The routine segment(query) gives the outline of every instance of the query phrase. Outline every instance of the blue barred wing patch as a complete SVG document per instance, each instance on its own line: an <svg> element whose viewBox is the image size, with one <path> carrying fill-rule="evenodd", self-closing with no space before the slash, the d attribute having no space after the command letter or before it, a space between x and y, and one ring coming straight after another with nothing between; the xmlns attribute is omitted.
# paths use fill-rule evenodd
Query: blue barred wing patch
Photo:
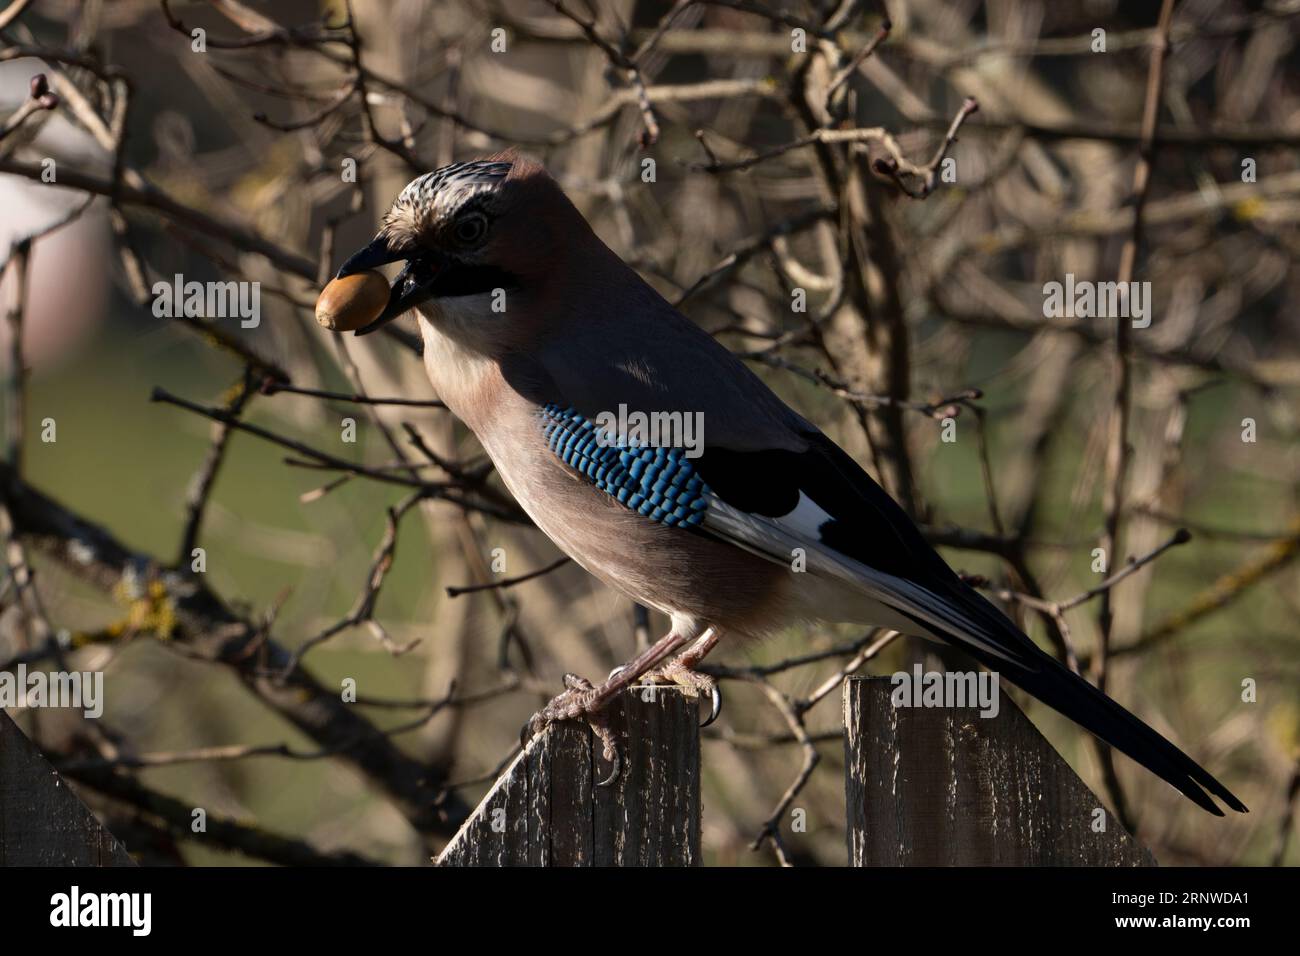
<svg viewBox="0 0 1300 956"><path fill-rule="evenodd" d="M541 410L543 432L550 450L592 484L630 509L652 520L670 526L694 526L703 521L712 493L682 448L666 448L614 443L613 437L571 408L564 409L550 403Z"/></svg>

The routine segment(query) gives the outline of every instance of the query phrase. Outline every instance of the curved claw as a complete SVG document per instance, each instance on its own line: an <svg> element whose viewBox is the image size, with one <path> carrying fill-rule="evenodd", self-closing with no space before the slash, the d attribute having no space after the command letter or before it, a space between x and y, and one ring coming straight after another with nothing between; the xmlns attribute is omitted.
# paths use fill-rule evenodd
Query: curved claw
<svg viewBox="0 0 1300 956"><path fill-rule="evenodd" d="M594 785L598 788L605 788L611 786L617 779L621 772L621 758L616 748L612 758L612 768L608 776Z"/></svg>
<svg viewBox="0 0 1300 956"><path fill-rule="evenodd" d="M720 714L722 706L722 697L719 689L716 683L711 687L711 706L709 716L700 725L701 729L707 727L717 720Z"/></svg>
<svg viewBox="0 0 1300 956"><path fill-rule="evenodd" d="M522 727L519 738L521 749L526 749L534 734L532 727L532 718L529 718Z"/></svg>

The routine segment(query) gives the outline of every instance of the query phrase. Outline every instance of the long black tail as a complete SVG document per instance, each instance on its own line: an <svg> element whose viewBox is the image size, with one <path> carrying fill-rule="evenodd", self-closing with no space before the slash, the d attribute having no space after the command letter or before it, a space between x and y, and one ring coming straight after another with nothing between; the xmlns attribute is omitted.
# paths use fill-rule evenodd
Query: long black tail
<svg viewBox="0 0 1300 956"><path fill-rule="evenodd" d="M1205 791L1215 796L1236 812L1249 812L1246 806L1220 782L1167 739L1088 682L1039 649L1002 614L973 590L963 594L956 601L978 625L979 637L985 642L1006 647L1025 667L992 655L962 636L948 637L950 642L962 648L992 670L1150 770L1208 812L1223 817L1223 812Z"/></svg>
<svg viewBox="0 0 1300 956"><path fill-rule="evenodd" d="M1160 734L1084 679L1069 670L1047 655L1043 655L1043 666L1038 672L1014 673L1005 668L1000 672L1016 685L1133 759L1166 781L1208 812L1222 816L1222 810L1205 794L1207 790L1237 812L1247 812L1247 807L1213 776Z"/></svg>

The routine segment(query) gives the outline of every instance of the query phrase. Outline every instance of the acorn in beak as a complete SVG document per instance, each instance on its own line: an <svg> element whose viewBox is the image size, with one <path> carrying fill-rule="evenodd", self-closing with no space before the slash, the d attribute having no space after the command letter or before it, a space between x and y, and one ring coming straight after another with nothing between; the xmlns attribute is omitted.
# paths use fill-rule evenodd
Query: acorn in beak
<svg viewBox="0 0 1300 956"><path fill-rule="evenodd" d="M391 249L386 237L379 235L368 245L347 259L337 273L335 281L404 259L407 264L393 280L387 304L377 317L355 330L356 335L369 334L406 312L438 295L438 280L444 269L444 264L433 252L424 250Z"/></svg>

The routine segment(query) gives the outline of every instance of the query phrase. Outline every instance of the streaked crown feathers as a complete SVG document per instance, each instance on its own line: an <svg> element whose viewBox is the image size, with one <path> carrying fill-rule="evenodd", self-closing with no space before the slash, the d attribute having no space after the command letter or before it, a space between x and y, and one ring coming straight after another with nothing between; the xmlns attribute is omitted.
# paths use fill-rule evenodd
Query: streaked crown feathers
<svg viewBox="0 0 1300 956"><path fill-rule="evenodd" d="M417 177L405 186L384 218L382 233L392 239L408 241L435 230L448 221L478 197L489 197L505 180L512 168L512 162L490 160L453 163Z"/></svg>

